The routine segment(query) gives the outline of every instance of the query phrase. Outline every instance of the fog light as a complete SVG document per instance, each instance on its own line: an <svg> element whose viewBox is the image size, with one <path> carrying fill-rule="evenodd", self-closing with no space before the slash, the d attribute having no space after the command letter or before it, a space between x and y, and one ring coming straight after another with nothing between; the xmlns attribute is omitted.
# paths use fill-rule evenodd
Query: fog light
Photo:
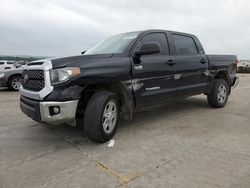
<svg viewBox="0 0 250 188"><path fill-rule="evenodd" d="M51 116L56 115L60 113L60 107L58 106L50 106L49 109L50 115L53 115Z"/></svg>
<svg viewBox="0 0 250 188"><path fill-rule="evenodd" d="M57 114L60 112L60 108L58 107L54 107L53 110L54 113Z"/></svg>

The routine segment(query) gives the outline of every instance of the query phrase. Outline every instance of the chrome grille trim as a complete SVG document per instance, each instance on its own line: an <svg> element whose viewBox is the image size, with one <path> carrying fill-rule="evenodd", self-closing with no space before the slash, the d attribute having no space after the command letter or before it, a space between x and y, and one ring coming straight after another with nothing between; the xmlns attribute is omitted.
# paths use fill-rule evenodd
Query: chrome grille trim
<svg viewBox="0 0 250 188"><path fill-rule="evenodd" d="M44 60L44 63L41 65L37 65L29 66L25 67L25 70L43 70L44 72L44 87L42 90L38 91L34 91L27 89L23 88L23 86L22 86L19 88L19 92L21 95L26 97L29 98L37 100L42 100L53 91L53 87L50 82L50 79L49 70L52 69L52 64L50 60ZM39 60L40 62L42 61L40 60Z"/></svg>

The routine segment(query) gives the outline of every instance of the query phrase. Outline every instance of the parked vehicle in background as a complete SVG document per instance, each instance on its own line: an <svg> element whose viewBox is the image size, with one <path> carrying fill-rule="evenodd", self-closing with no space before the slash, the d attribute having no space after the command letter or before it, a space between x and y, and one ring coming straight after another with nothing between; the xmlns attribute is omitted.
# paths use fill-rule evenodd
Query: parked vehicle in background
<svg viewBox="0 0 250 188"><path fill-rule="evenodd" d="M0 60L0 71L3 70L11 69L15 69L17 67L14 66L15 62L11 61Z"/></svg>
<svg viewBox="0 0 250 188"><path fill-rule="evenodd" d="M105 142L112 138L116 131L120 115L125 119L132 119L132 112L142 107L161 103L171 100L201 94L207 95L207 99L210 106L216 108L225 107L232 88L237 82L236 72L238 59L235 55L206 55L200 42L196 36L189 34L177 32L161 30L148 30L146 31L133 32L112 36L86 51L83 55L63 58L36 61L28 65L23 72L24 79L20 91L20 106L22 111L28 116L36 121L54 125L59 124L66 123L70 125L78 125L84 128L85 134L92 140L96 142Z"/></svg>
<svg viewBox="0 0 250 188"><path fill-rule="evenodd" d="M241 60L238 64L238 68L241 68L250 67L250 60Z"/></svg>
<svg viewBox="0 0 250 188"><path fill-rule="evenodd" d="M20 86L22 82L22 77L23 69L21 68L17 68L13 69L9 69L0 71L0 87L8 87L10 91L11 90L14 91L18 91Z"/></svg>
<svg viewBox="0 0 250 188"><path fill-rule="evenodd" d="M240 73L250 73L250 60L241 60L237 65L237 69L238 67L237 72Z"/></svg>

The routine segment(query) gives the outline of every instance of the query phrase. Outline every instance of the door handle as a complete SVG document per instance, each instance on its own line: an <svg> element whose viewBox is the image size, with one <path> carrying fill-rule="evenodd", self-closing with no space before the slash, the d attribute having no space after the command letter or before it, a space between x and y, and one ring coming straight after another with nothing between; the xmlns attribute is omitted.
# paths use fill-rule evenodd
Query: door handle
<svg viewBox="0 0 250 188"><path fill-rule="evenodd" d="M176 62L172 59L171 59L167 61L167 64L171 66L175 64Z"/></svg>
<svg viewBox="0 0 250 188"><path fill-rule="evenodd" d="M139 71L143 70L143 66L141 65L136 65L138 66L134 66L135 71L136 70L140 70Z"/></svg>
<svg viewBox="0 0 250 188"><path fill-rule="evenodd" d="M200 61L200 63L204 64L208 62L208 60L207 59L203 59L203 57Z"/></svg>

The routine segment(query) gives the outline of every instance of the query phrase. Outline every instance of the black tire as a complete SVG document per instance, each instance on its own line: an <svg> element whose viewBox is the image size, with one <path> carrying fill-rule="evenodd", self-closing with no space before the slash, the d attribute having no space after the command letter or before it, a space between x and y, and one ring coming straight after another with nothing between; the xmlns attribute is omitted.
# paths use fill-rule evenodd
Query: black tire
<svg viewBox="0 0 250 188"><path fill-rule="evenodd" d="M14 91L18 91L22 81L22 76L20 75L13 75L15 76L11 76L8 81L8 86L9 90ZM21 83L17 84L14 84L15 81L19 81Z"/></svg>
<svg viewBox="0 0 250 188"><path fill-rule="evenodd" d="M106 142L111 139L114 135L116 131L119 119L119 115L120 107L118 102L114 93L109 91L100 91L93 94L93 95L90 99L87 105L84 116L84 131L86 135L90 139L95 142L102 143ZM105 109L109 108L110 106L112 109L116 109L116 119L111 119L107 118L111 124L112 130L107 127L106 131L105 132L103 120L107 120L103 116Z"/></svg>
<svg viewBox="0 0 250 188"><path fill-rule="evenodd" d="M225 106L227 102L229 94L229 87L227 81L223 79L215 79L213 87L211 91L212 92L207 95L207 100L210 106L214 108L221 108ZM219 92L223 90L224 91L225 91L223 95Z"/></svg>

